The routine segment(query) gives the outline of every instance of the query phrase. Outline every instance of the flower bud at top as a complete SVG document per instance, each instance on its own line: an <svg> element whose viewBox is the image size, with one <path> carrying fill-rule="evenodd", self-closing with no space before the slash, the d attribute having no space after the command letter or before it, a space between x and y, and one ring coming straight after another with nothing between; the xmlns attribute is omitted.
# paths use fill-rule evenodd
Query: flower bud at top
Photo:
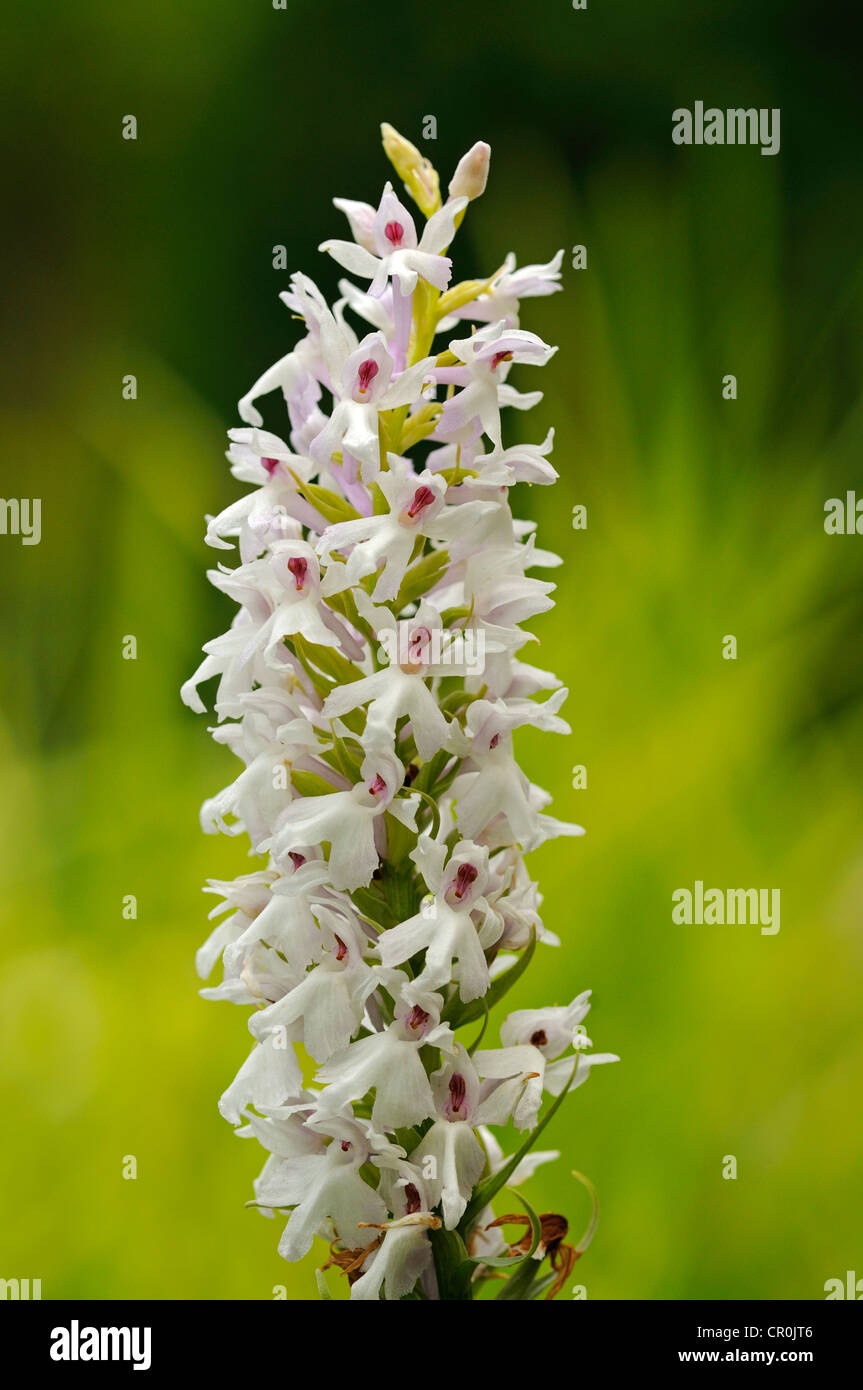
<svg viewBox="0 0 863 1390"><path fill-rule="evenodd" d="M381 128L384 150L393 167L417 205L426 216L430 216L440 205L439 176L430 161L422 155L419 150L388 123L383 121Z"/></svg>
<svg viewBox="0 0 863 1390"><path fill-rule="evenodd" d="M471 200L478 198L485 190L488 176L490 160L490 145L478 140L460 161L449 185L448 191L451 198L465 196Z"/></svg>

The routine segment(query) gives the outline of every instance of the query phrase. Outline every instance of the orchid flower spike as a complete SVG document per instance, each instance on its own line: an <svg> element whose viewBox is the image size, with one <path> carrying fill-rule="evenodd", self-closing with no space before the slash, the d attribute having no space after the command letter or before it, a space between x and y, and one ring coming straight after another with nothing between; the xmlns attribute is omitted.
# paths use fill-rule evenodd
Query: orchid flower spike
<svg viewBox="0 0 863 1390"><path fill-rule="evenodd" d="M232 881L210 880L216 923L195 961L205 982L221 960L223 977L200 993L247 1007L253 1044L218 1102L224 1118L268 1153L252 1203L281 1222L279 1253L293 1262L317 1249L319 1288L341 1270L356 1301L473 1299L486 1284L510 1300L558 1293L571 1266L560 1254L564 1215L495 1214L494 1199L558 1154L531 1148L553 1110L614 1054L595 1051L584 1029L589 990L562 1004L508 1012L494 1046L487 1015L521 975L536 947L560 945L539 914L543 900L525 865L525 852L554 837L583 831L546 813L549 796L519 767L514 748L522 726L566 736L565 691L555 676L519 659L533 617L551 607L553 585L526 572L560 563L510 511L510 491L522 482L553 485L551 428L541 443L503 442L505 408L527 409L541 399L507 384L511 365L544 366L555 350L519 323L519 299L558 291L561 256L518 270L512 256L486 279L454 283L450 243L488 179L490 149L478 140L459 161L441 202L439 174L412 143L384 123L384 150L417 210L417 221L389 181L375 203L335 198L353 239L327 239L320 247L361 282L343 281L335 307L299 272L281 297L300 327L299 340L242 395L226 457L244 494L207 522L207 542L237 564L219 564L208 577L237 607L226 632L205 644L203 662L180 692L192 710L206 709L199 688L215 678L213 738L239 758L240 770L201 810L204 831L248 836L257 865ZM501 1232L522 1223L510 1245Z"/></svg>

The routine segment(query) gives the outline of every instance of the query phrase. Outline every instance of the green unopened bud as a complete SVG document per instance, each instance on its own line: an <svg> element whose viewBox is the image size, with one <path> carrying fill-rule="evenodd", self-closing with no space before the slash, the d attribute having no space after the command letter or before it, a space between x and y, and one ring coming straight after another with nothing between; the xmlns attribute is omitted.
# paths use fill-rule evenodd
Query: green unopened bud
<svg viewBox="0 0 863 1390"><path fill-rule="evenodd" d="M451 198L464 196L471 200L478 198L485 190L488 176L491 150L487 143L479 141L462 157L450 182L448 191Z"/></svg>
<svg viewBox="0 0 863 1390"><path fill-rule="evenodd" d="M444 293L438 301L435 310L437 319L442 318L476 299L490 288L490 281L474 281L461 282ZM438 365L444 365L438 361Z"/></svg>
<svg viewBox="0 0 863 1390"><path fill-rule="evenodd" d="M406 189L422 212L428 217L440 206L439 176L430 161L422 155L416 147L385 121L381 126L384 150L396 172L402 180Z"/></svg>

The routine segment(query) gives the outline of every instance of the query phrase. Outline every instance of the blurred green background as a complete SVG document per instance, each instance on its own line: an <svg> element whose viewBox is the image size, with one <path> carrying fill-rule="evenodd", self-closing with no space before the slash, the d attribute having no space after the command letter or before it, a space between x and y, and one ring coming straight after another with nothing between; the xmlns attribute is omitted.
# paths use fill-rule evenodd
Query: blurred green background
<svg viewBox="0 0 863 1390"><path fill-rule="evenodd" d="M455 242L456 278L496 267L511 248L523 264L584 243L588 269L564 268L565 293L525 304L522 323L559 345L537 411L510 419L510 438L540 439L555 424L558 487L517 491L514 508L539 520L541 543L562 555L556 611L538 622L531 660L559 671L570 687L570 739L524 734L520 748L531 776L554 792L556 813L588 827L585 840L548 846L531 859L563 950L543 950L516 993L518 1007L564 1001L593 986L592 1039L623 1057L569 1100L549 1133L563 1155L524 1189L535 1205L587 1223L587 1197L568 1172L588 1172L602 1195L600 1232L576 1273L591 1298L824 1298L824 1280L863 1268L861 1070L863 538L824 535L823 502L861 483L861 105L837 12L786 0L655 0L471 4L389 7L238 0L81 0L73 7L19 7L5 39L6 311L11 347L3 378L3 496L43 497L42 544L2 536L2 851L0 1277L42 1278L44 1297L268 1298L283 1283L292 1299L313 1296L313 1260L292 1268L277 1257L277 1228L243 1206L264 1154L232 1136L215 1103L249 1047L244 1012L198 1000L192 954L207 930L201 882L251 868L241 844L200 835L198 803L234 775L232 759L180 703L178 687L233 610L204 583L203 519L237 494L221 453L239 395L297 336L277 293L300 268L332 293L338 271L315 247L345 229L332 195L376 201L388 172L376 129L385 118L421 144L422 117L436 115L439 138L423 147L445 175L476 138L493 144L492 180ZM781 108L782 153L672 145L671 110L694 103ZM781 888L782 928L673 926L670 893L699 878L712 886ZM570 529L573 503L588 505L588 531ZM120 139L124 115L138 117L138 142ZM124 374L138 376L139 400L121 399ZM725 634L738 637L738 661L720 659ZM588 789L571 789L573 764L588 766ZM721 399L724 374L738 376L738 400ZM137 636L138 661L121 659L124 635ZM138 920L123 920L122 897L137 894ZM737 1156L738 1180L722 1180L723 1156ZM276 244L287 246L288 272L271 268ZM122 1180L124 1155L137 1156L138 1180Z"/></svg>

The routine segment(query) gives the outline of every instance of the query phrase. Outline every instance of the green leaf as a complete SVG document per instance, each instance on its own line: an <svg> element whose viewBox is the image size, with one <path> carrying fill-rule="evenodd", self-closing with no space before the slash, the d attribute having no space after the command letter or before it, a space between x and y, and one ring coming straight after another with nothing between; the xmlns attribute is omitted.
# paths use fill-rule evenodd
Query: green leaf
<svg viewBox="0 0 863 1390"><path fill-rule="evenodd" d="M409 603L414 602L434 586L444 574L450 562L448 551L438 550L426 555L408 570L393 606L396 613Z"/></svg>
<svg viewBox="0 0 863 1390"><path fill-rule="evenodd" d="M488 1006L484 998L482 1001L485 1007L483 1022L479 1033L475 1040L467 1049L468 1055L473 1055L483 1038L489 1022L489 1013Z"/></svg>
<svg viewBox="0 0 863 1390"><path fill-rule="evenodd" d="M441 620L444 628L450 628L456 621L470 617L473 611L473 606L462 605L452 607L445 610L441 613Z"/></svg>
<svg viewBox="0 0 863 1390"><path fill-rule="evenodd" d="M341 685L362 679L363 673L351 662L334 649L309 642L297 633L290 639L296 653L308 670L309 666L328 678L331 682Z"/></svg>
<svg viewBox="0 0 863 1390"><path fill-rule="evenodd" d="M536 946L536 934L532 928L530 941L516 962L502 974L493 981L485 996L466 1005L460 1005L457 995L446 1008L441 1016L442 1021L451 1023L453 1030L474 1021L482 1016L484 1011L492 1008L503 998L524 972L530 962Z"/></svg>
<svg viewBox="0 0 863 1390"><path fill-rule="evenodd" d="M452 756L447 750L442 750L422 766L419 773L412 786L413 791L423 790L430 793Z"/></svg>
<svg viewBox="0 0 863 1390"><path fill-rule="evenodd" d="M468 477L476 477L478 476L475 470L467 469L463 469L459 466L451 468L438 470L440 476L446 480L448 486L456 486Z"/></svg>
<svg viewBox="0 0 863 1390"><path fill-rule="evenodd" d="M492 1257L474 1256L468 1257L468 1262L475 1266L480 1266L497 1269L514 1269L522 1263L523 1258L520 1254L515 1256L500 1256Z"/></svg>
<svg viewBox="0 0 863 1390"><path fill-rule="evenodd" d="M417 841L417 835L388 811L384 811L384 818L387 835L387 858L385 868L400 869L409 854L415 846ZM412 866L408 866L406 873L413 874Z"/></svg>
<svg viewBox="0 0 863 1390"><path fill-rule="evenodd" d="M458 1227L459 1232L466 1237L482 1212L490 1203L499 1190L505 1185L521 1161L530 1150L562 1103L571 1087L577 1073L579 1057L576 1053L573 1069L561 1093L547 1110L527 1139L498 1172L482 1182L477 1186Z"/></svg>
<svg viewBox="0 0 863 1390"><path fill-rule="evenodd" d="M409 1154L418 1146L421 1141L421 1136L418 1129L411 1127L403 1127L395 1130L394 1135L395 1143L400 1146Z"/></svg>
<svg viewBox="0 0 863 1390"><path fill-rule="evenodd" d="M361 762L353 753L344 740L336 734L331 723L330 727L333 740L334 751L339 769L349 781L356 783L362 780Z"/></svg>
<svg viewBox="0 0 863 1390"><path fill-rule="evenodd" d="M410 789L420 796L423 801L431 808L432 814L432 824L430 833L432 838L436 838L440 825L440 811L437 802L426 792L420 789L415 785Z"/></svg>
<svg viewBox="0 0 863 1390"><path fill-rule="evenodd" d="M477 1265L482 1265L492 1268L504 1269L509 1268L514 1269L529 1259L535 1265L533 1258L541 1237L541 1223L534 1210L518 1191L514 1189L506 1189L517 1199L524 1208L529 1218L531 1231L531 1244L526 1256L522 1254L491 1257L485 1257L481 1255L468 1257L468 1262ZM536 1273L534 1268L530 1274Z"/></svg>
<svg viewBox="0 0 863 1390"><path fill-rule="evenodd" d="M449 1231L443 1227L429 1232L441 1301L470 1301L472 1297L471 1284L472 1265L468 1258L462 1238L456 1231Z"/></svg>
<svg viewBox="0 0 863 1390"><path fill-rule="evenodd" d="M589 1178L576 1170L572 1170L572 1174L586 1189L591 1199L592 1207L591 1217L585 1232L575 1249L578 1255L582 1255L590 1245L598 1225L599 1215L599 1202L597 1190Z"/></svg>
<svg viewBox="0 0 863 1390"><path fill-rule="evenodd" d="M535 1300L538 1298L557 1281L558 1276L556 1272L551 1272L545 1276L535 1280L528 1290L525 1296L526 1300Z"/></svg>
<svg viewBox="0 0 863 1390"><path fill-rule="evenodd" d="M332 793L337 789L318 774L298 769L292 767L290 774L292 786L301 796L316 796Z"/></svg>
<svg viewBox="0 0 863 1390"><path fill-rule="evenodd" d="M370 888L362 887L352 890L350 896L361 915L379 929L383 929L394 924L394 919L388 904L379 892Z"/></svg>
<svg viewBox="0 0 863 1390"><path fill-rule="evenodd" d="M515 1270L497 1297L498 1301L525 1300L537 1273L538 1263L534 1258L541 1234L541 1223L534 1210L520 1194L512 1190L514 1194L525 1208L531 1223L532 1241L529 1252L521 1259L519 1268Z"/></svg>
<svg viewBox="0 0 863 1390"><path fill-rule="evenodd" d="M300 494L329 522L338 522L359 519L361 515L346 500L330 490L314 483L303 483L292 470L288 469Z"/></svg>
<svg viewBox="0 0 863 1390"><path fill-rule="evenodd" d="M454 714L459 713L481 697L479 693L472 693L462 689L456 689L441 697L439 703L443 713Z"/></svg>
<svg viewBox="0 0 863 1390"><path fill-rule="evenodd" d="M392 842L388 840L390 852L387 860L382 866L380 884L395 923L406 921L415 914L417 900L417 890L414 880L412 865L404 863L404 858L400 867L395 866ZM411 834L400 823L387 816L388 838L391 826L406 835Z"/></svg>
<svg viewBox="0 0 863 1390"><path fill-rule="evenodd" d="M390 506L379 486L377 482L373 482L368 489L372 500L373 508L373 515L385 515L390 513Z"/></svg>
<svg viewBox="0 0 863 1390"><path fill-rule="evenodd" d="M350 590L345 590L339 593L328 595L326 601L327 606L335 610L370 641L375 640L370 624L360 616L354 599Z"/></svg>
<svg viewBox="0 0 863 1390"><path fill-rule="evenodd" d="M316 1269L315 1274L317 1287L320 1299L324 1301L333 1301L330 1293L322 1269Z"/></svg>

